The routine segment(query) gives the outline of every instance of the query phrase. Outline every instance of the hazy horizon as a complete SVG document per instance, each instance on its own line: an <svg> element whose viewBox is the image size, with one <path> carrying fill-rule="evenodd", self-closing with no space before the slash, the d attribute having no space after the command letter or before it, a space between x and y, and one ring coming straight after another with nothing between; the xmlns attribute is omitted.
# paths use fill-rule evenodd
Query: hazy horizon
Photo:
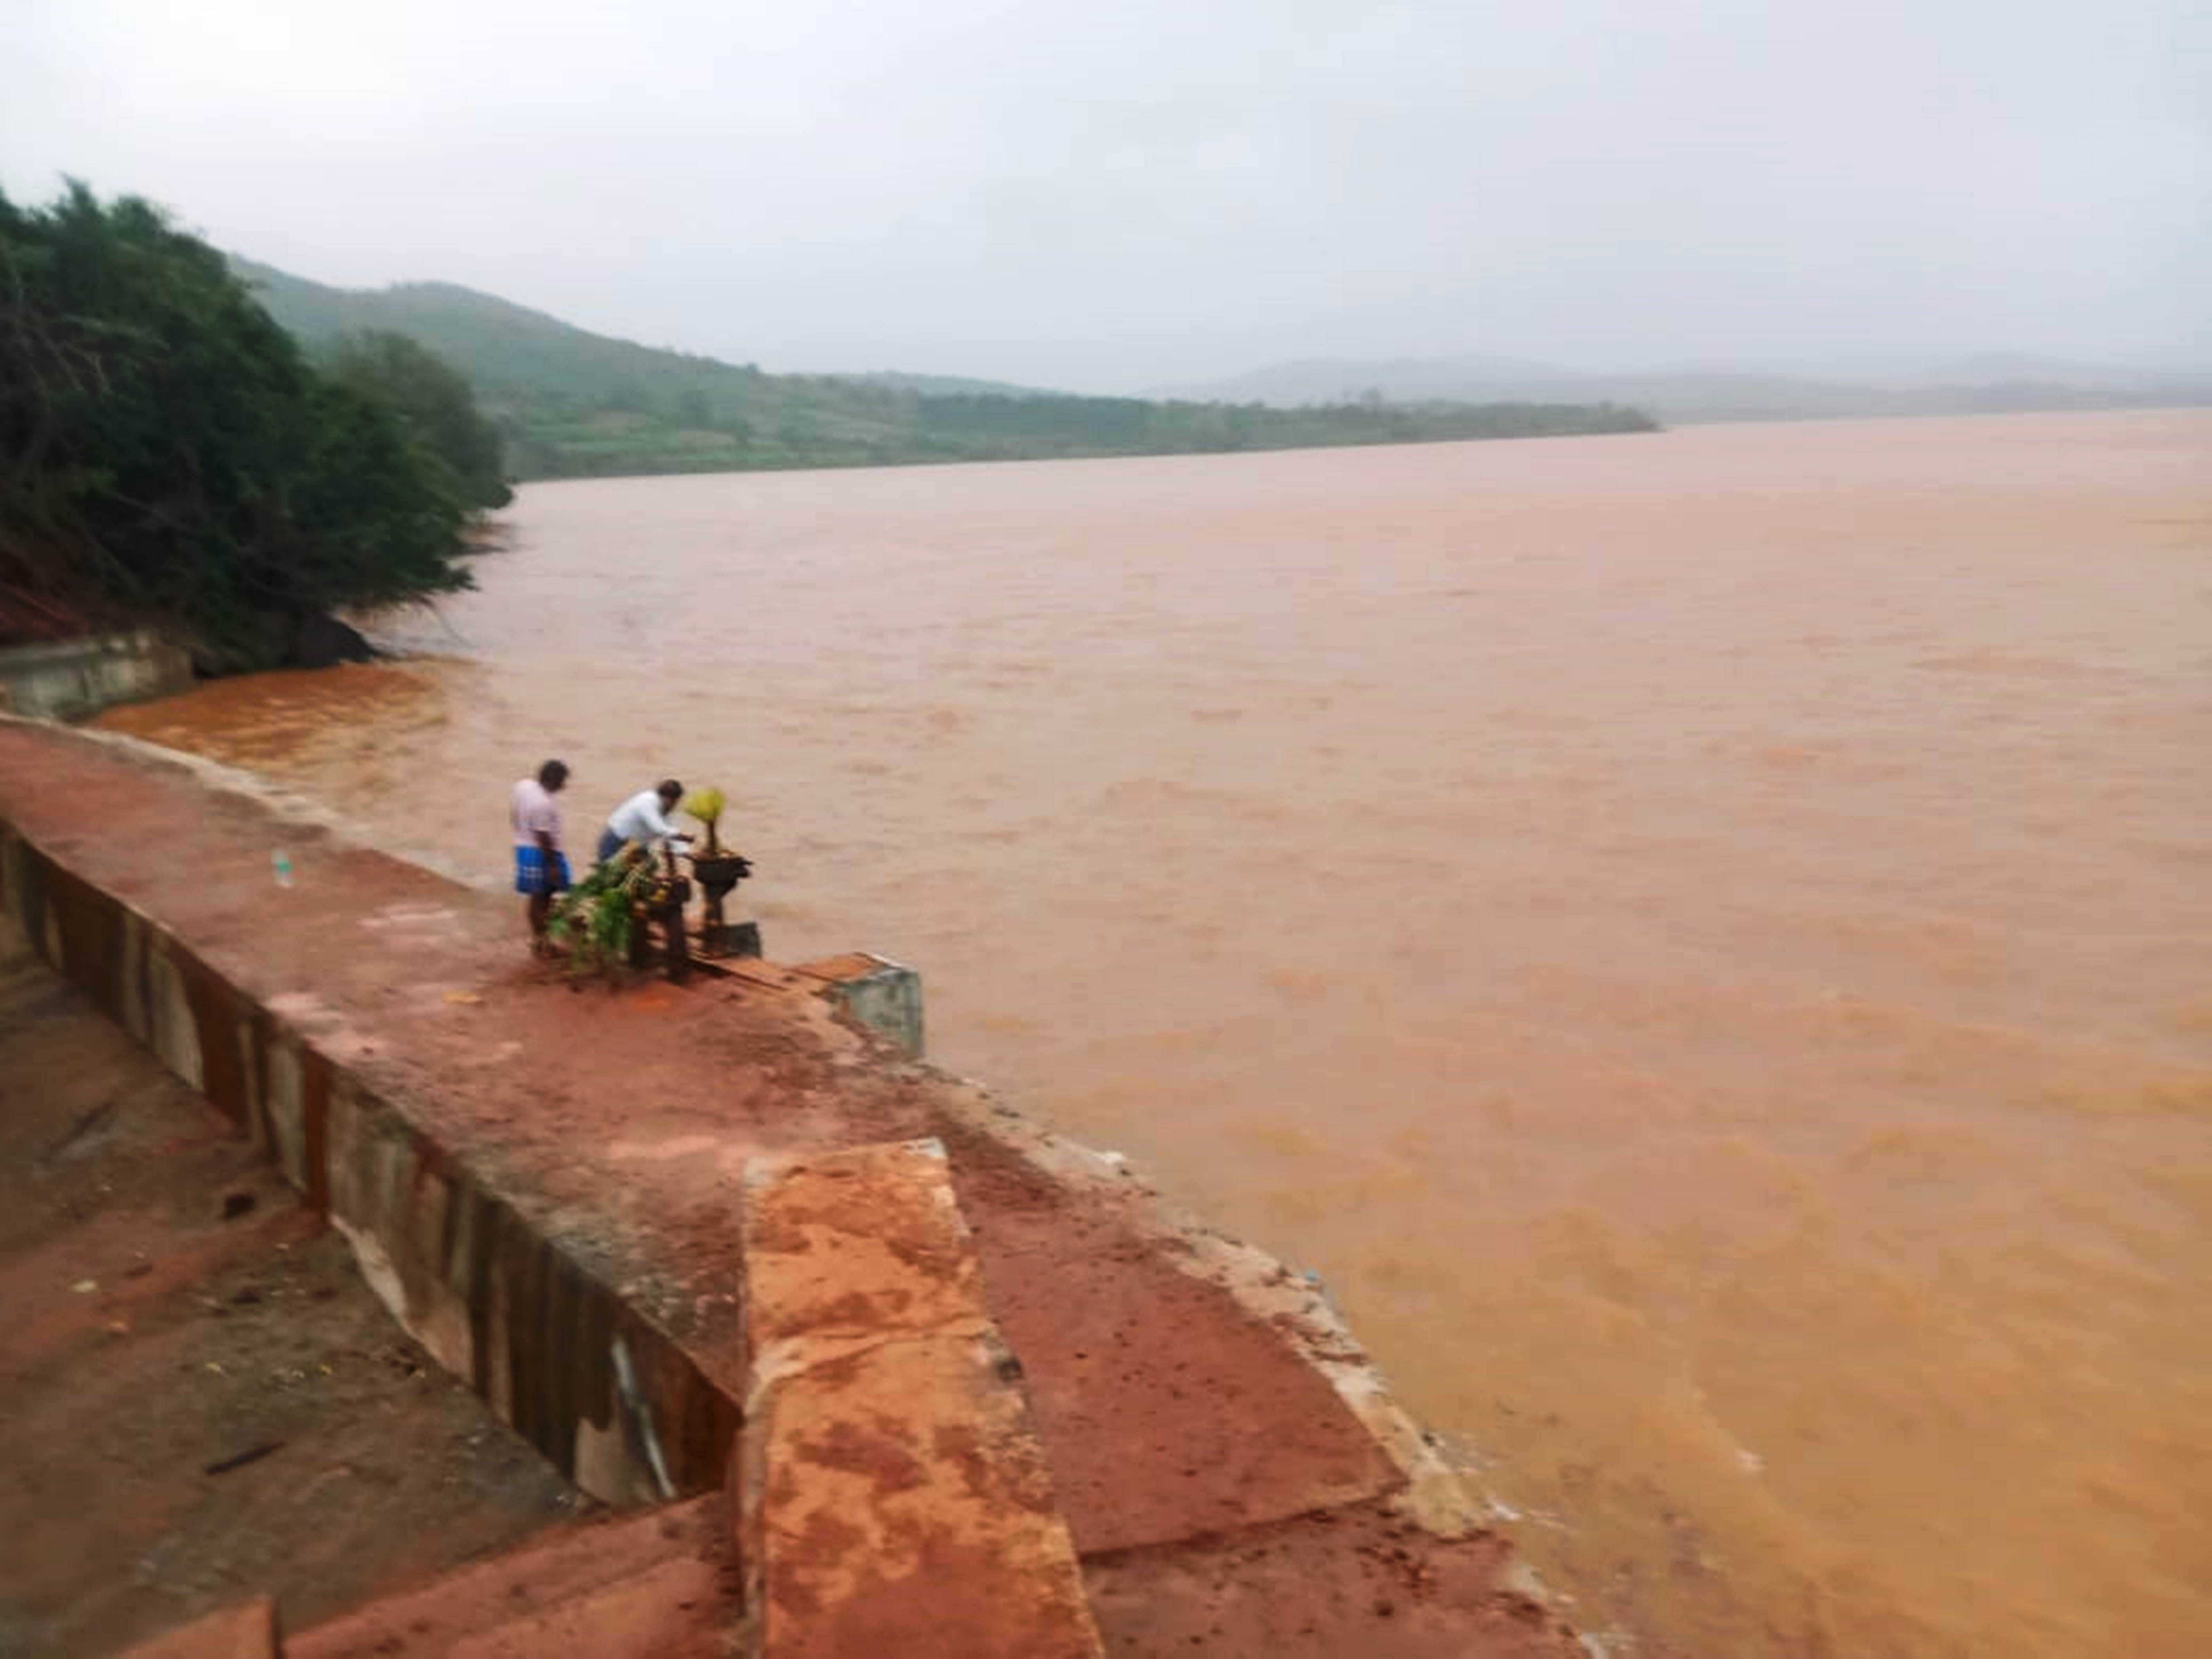
<svg viewBox="0 0 2212 1659"><path fill-rule="evenodd" d="M50 199L70 173L102 193L149 196L217 245L333 287L446 280L499 295L596 331L784 371L941 373L1091 392L1204 382L1288 360L1518 357L1583 373L1730 368L1844 375L1992 351L2159 371L2212 368L2212 123L2195 67L2212 61L2212 11L2172 0L2118 0L2107 7L1886 1L1850 12L1733 0L1664 15L1625 0L1573 0L1535 15L1480 16L1435 3L1337 8L1235 0L1200 11L1139 3L1105 14L951 0L927 12L837 0L799 15L662 3L605 22L592 8L495 2L456 15L409 0L344 16L237 0L155 13L115 0L32 0L9 21L16 94L0 112L0 187L19 203Z"/></svg>

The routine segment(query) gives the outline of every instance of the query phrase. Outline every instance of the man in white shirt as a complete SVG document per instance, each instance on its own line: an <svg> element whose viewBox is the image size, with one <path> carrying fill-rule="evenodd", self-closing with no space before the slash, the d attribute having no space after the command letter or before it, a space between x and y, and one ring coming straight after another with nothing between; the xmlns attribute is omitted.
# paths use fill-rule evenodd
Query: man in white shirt
<svg viewBox="0 0 2212 1659"><path fill-rule="evenodd" d="M597 848L598 861L603 863L616 854L626 842L635 842L656 852L672 842L688 843L690 838L670 823L667 814L675 811L684 793L681 783L671 778L629 799L610 817Z"/></svg>
<svg viewBox="0 0 2212 1659"><path fill-rule="evenodd" d="M553 797L565 787L569 769L556 758L543 763L535 779L525 778L514 786L509 815L515 841L515 891L526 896L526 915L534 952L544 956L553 949L545 934L552 896L569 887L569 869L561 846L561 819Z"/></svg>

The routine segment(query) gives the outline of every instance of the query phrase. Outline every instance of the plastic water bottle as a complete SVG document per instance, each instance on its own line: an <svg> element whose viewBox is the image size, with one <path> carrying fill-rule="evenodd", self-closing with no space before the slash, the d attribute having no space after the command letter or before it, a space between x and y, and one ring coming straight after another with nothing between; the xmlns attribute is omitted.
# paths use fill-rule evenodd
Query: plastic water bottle
<svg viewBox="0 0 2212 1659"><path fill-rule="evenodd" d="M293 885L293 866L288 853L281 849L272 853L272 869L276 883L279 887L289 888Z"/></svg>

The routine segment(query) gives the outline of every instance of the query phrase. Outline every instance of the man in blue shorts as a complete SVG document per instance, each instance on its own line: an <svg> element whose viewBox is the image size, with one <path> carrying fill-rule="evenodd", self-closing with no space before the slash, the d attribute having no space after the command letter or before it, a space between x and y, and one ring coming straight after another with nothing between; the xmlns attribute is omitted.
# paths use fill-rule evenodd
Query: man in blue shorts
<svg viewBox="0 0 2212 1659"><path fill-rule="evenodd" d="M513 788L510 815L515 839L515 891L526 896L526 917L534 954L550 955L554 949L546 934L551 897L570 885L568 866L560 846L561 817L553 798L565 787L569 769L556 758L542 765L535 779L520 779Z"/></svg>

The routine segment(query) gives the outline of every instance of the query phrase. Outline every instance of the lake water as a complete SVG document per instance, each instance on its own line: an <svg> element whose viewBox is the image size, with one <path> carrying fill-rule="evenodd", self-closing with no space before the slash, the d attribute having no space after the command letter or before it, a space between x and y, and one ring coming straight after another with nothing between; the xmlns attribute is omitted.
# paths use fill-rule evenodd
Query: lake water
<svg viewBox="0 0 2212 1659"><path fill-rule="evenodd" d="M503 885L507 785L550 754L571 763L569 842L587 847L607 809L665 773L726 787L772 955L872 948L925 970L934 1058L990 1080L1078 1139L1126 1152L1174 1198L1325 1279L1412 1408L1441 1432L1582 1627L1632 1655L2202 1655L2212 1628L2212 411L1705 428L1644 436L1278 454L550 483L521 491L512 550L481 561L482 591L390 630L416 660L219 684L104 722L253 769L338 811L378 842Z"/></svg>

